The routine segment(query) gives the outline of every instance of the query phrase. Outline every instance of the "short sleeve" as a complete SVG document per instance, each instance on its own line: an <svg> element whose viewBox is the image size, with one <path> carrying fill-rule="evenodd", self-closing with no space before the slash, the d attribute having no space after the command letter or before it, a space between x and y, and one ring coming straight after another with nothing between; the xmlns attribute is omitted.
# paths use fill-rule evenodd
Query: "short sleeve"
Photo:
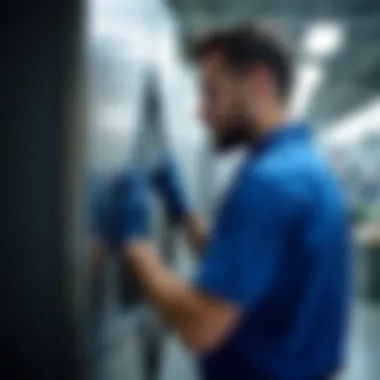
<svg viewBox="0 0 380 380"><path fill-rule="evenodd" d="M284 216L283 199L274 179L269 179L264 176L252 175L239 182L222 209L212 239L204 254L204 260L201 264L195 279L195 287L204 293L214 296L232 304L242 309L254 307L270 287L276 275L283 250L284 234Z"/></svg>

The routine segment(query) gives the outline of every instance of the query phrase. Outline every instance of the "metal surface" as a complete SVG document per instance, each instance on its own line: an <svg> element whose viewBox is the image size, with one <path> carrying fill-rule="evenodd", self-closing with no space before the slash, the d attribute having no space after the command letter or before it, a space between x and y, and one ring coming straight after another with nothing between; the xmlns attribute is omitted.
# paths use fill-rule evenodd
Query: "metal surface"
<svg viewBox="0 0 380 380"><path fill-rule="evenodd" d="M117 1L103 2L94 0L92 4L92 16L88 52L88 74L89 118L88 139L90 147L89 171L97 173L99 177L109 185L120 170L137 164L150 171L165 148L167 122L163 108L162 69L153 65L148 55L134 55L143 42L133 39L129 33L113 34L113 26L119 22L122 27L131 25L140 30L149 31L154 23L160 32L160 24L166 25L165 13L162 9L162 4L146 0L139 5L126 2L121 3ZM97 308L93 310L89 328L89 363L91 367L90 378L115 380L129 378L136 380L145 380L156 379L161 362L160 358L162 337L164 332L154 312L145 303L145 298L130 268L119 252L105 252L101 278L98 282ZM153 199L154 220L153 233L157 248L169 265L173 256L173 237L168 227L166 217L158 201ZM105 24L100 37L96 25ZM158 16L152 25L152 12ZM151 38L155 33L148 33Z"/></svg>
<svg viewBox="0 0 380 380"><path fill-rule="evenodd" d="M69 145L82 129L68 95L75 101L80 99L77 79L79 55L81 48L81 11L79 2L68 0L49 2L26 2L14 0L3 2L0 16L2 63L0 72L1 92L2 148L2 179L6 185L2 186L1 281L1 299L2 304L1 323L2 373L11 373L14 379L75 380L80 377L81 349L78 333L82 325L77 318L81 315L72 302L74 293L72 255L79 243L68 224L78 225L75 219L75 206L83 206L75 191L77 169L81 168L81 162L77 162L75 167L66 166L71 154L76 155L76 148Z"/></svg>
<svg viewBox="0 0 380 380"><path fill-rule="evenodd" d="M140 119L136 133L136 141L133 148L134 151L132 160L143 166L149 170L153 168L162 153L167 149L165 131L165 123L162 106L163 99L163 95L160 91L159 76L160 74L152 70L150 71L147 70L144 80L144 84L141 105L139 114Z"/></svg>

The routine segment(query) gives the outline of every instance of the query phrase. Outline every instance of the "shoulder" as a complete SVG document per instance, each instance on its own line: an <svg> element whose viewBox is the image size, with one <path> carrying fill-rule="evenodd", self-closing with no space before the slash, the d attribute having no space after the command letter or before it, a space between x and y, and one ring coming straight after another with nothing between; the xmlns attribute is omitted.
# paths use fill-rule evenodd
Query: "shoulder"
<svg viewBox="0 0 380 380"><path fill-rule="evenodd" d="M301 154L295 154L295 152L285 152L276 150L265 154L257 158L252 158L247 161L246 167L242 171L236 188L238 196L248 196L254 193L258 196L265 198L275 199L286 196L286 188L292 183L295 178L299 179L305 166L301 158Z"/></svg>
<svg viewBox="0 0 380 380"><path fill-rule="evenodd" d="M241 170L240 174L237 178L232 191L228 200L228 210L233 210L234 213L247 214L252 211L256 214L260 213L260 210L267 212L272 208L276 208L283 199L284 195L282 183L284 179L280 174L281 170L271 163L257 162L253 159L249 159Z"/></svg>
<svg viewBox="0 0 380 380"><path fill-rule="evenodd" d="M312 142L304 143L286 145L268 152L260 157L255 167L252 166L252 170L259 174L259 177L268 177L275 182L277 186L282 186L283 190L295 188L299 188L300 186L317 185L318 181L327 181L334 180L335 176L332 171L330 166L324 156Z"/></svg>
<svg viewBox="0 0 380 380"><path fill-rule="evenodd" d="M249 198L249 194L255 193L258 197L269 202L273 207L291 209L301 209L305 207L313 201L317 194L318 190L327 187L336 188L336 178L322 154L311 144L301 144L298 146L294 145L290 147L285 147L270 151L258 158L258 161L252 160L247 166L246 172L242 175L239 193L242 198Z"/></svg>

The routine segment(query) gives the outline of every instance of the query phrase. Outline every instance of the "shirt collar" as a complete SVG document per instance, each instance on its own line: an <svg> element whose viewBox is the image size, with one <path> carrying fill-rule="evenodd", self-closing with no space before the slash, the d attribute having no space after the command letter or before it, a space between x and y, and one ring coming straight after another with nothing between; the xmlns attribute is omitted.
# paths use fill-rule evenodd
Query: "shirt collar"
<svg viewBox="0 0 380 380"><path fill-rule="evenodd" d="M310 127L307 123L303 122L293 122L288 124L279 126L272 132L263 137L259 143L252 151L257 154L278 143L282 143L286 141L293 140L306 140L310 139L312 135L311 132Z"/></svg>

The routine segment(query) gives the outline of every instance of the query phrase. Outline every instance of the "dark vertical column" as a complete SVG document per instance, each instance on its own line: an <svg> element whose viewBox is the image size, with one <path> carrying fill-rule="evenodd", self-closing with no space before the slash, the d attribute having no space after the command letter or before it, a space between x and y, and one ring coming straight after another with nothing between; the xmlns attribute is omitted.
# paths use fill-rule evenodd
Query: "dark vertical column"
<svg viewBox="0 0 380 380"><path fill-rule="evenodd" d="M69 126L67 115L67 91L68 77L72 75L76 38L72 31L78 31L79 0L46 0L34 1L6 0L1 3L0 18L0 69L1 181L1 202L0 289L1 295L0 332L1 356L0 375L17 379L76 379L78 372L78 351L69 291L67 230L65 220L68 201L66 130Z"/></svg>

